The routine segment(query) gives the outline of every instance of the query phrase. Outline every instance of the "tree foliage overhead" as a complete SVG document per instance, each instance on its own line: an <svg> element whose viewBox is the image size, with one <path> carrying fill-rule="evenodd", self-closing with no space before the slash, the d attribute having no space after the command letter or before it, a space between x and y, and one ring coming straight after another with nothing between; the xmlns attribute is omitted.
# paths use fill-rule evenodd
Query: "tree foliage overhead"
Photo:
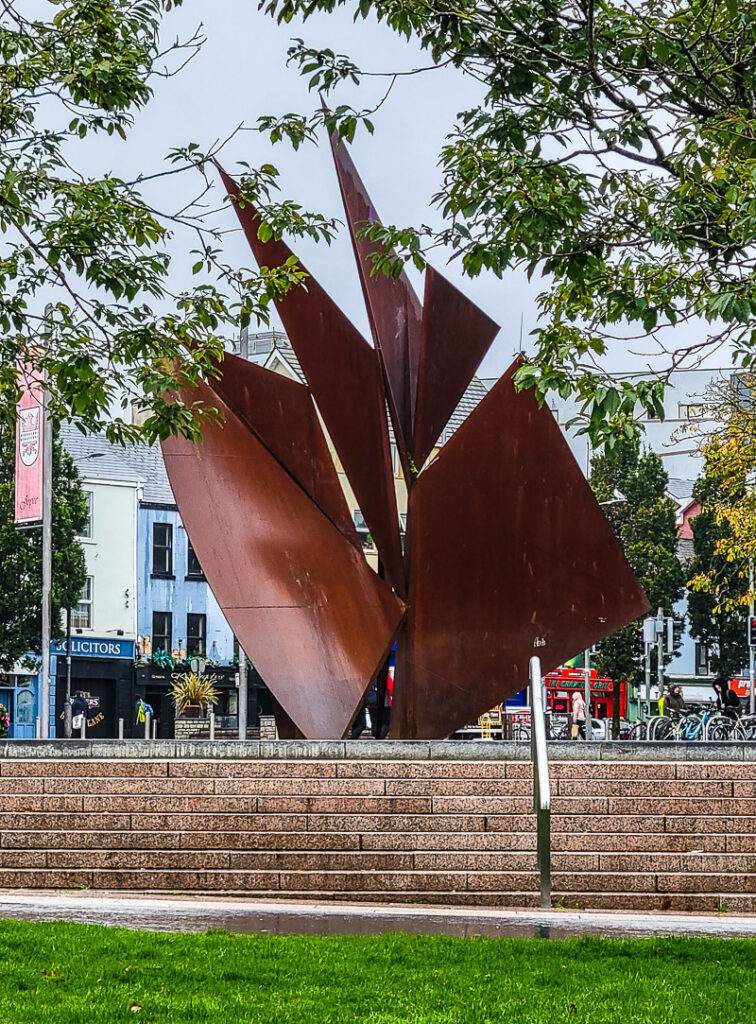
<svg viewBox="0 0 756 1024"><path fill-rule="evenodd" d="M222 265L212 247L217 233L205 227L197 209L161 213L143 196L143 181L127 181L115 174L94 177L83 173L90 136L128 136L135 115L149 102L155 77L173 75L199 49L201 37L172 42L162 51L159 32L165 15L182 0L74 0L33 4L7 0L0 10L0 397L0 414L10 419L18 396L17 357L30 355L47 374L52 414L57 421L71 415L84 429L104 428L111 440L124 441L142 432L149 440L177 432L192 434L205 411L198 402L187 407L165 400L171 387L213 372L213 357L223 350L222 331L257 313L264 317L272 291L298 280L292 267L253 277ZM201 254L194 273L203 275L192 288L176 293L169 286L171 230L190 229ZM192 144L172 155L172 167L153 176L189 170L213 157ZM129 415L113 418L113 408L130 401L143 408L143 428L132 426Z"/></svg>
<svg viewBox="0 0 756 1024"><path fill-rule="evenodd" d="M591 484L622 546L626 556L649 600L653 615L660 606L667 617L673 615L673 607L683 594L684 573L677 551L678 541L674 505L667 496L668 476L658 455L650 451L642 451L638 439L626 439L618 442L612 449L594 458L591 467ZM643 679L644 648L639 619L599 643L598 669L615 679L626 679L634 685ZM617 492L625 499L619 501Z"/></svg>
<svg viewBox="0 0 756 1024"><path fill-rule="evenodd" d="M41 528L19 529L14 522L15 496L14 486L15 430L0 420L0 670L7 671L28 653L41 654L41 615L42 545ZM86 582L86 570L83 548L76 538L84 533L88 518L87 505L77 469L70 455L56 439L53 456L51 632L55 639L63 636L62 611L77 604Z"/></svg>
<svg viewBox="0 0 756 1024"><path fill-rule="evenodd" d="M574 391L583 404L584 426L597 441L630 433L636 408L661 417L661 382L645 380L618 384L597 371L594 359L630 337L654 337L670 369L707 348L729 341L747 366L755 350L756 273L756 22L753 5L725 0L438 0L261 0L260 6L282 23L347 6L359 17L375 16L401 35L416 37L438 65L450 63L482 83L483 101L459 114L439 157L445 178L435 201L445 217L441 228L373 226L370 232L394 251L385 262L412 260L422 267L424 252L438 243L448 246L470 276L487 269L499 275L517 266L545 276L533 359L520 373L520 383L534 385L541 397L549 390ZM343 83L361 82L363 73L348 57L296 41L290 55L313 87L327 93ZM274 140L287 136L298 146L331 117L349 136L365 114L334 105L331 111L266 118L261 123ZM700 323L700 337L682 352L673 340L676 325Z"/></svg>

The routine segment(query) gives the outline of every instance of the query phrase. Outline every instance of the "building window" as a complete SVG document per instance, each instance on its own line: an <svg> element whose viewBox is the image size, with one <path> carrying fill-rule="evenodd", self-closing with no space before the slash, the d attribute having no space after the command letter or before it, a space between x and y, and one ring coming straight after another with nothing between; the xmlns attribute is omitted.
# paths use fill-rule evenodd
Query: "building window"
<svg viewBox="0 0 756 1024"><path fill-rule="evenodd" d="M704 418L704 403L680 403L678 406L678 418L687 420Z"/></svg>
<svg viewBox="0 0 756 1024"><path fill-rule="evenodd" d="M186 648L188 657L205 655L206 651L206 615L191 613L187 615L187 646Z"/></svg>
<svg viewBox="0 0 756 1024"><path fill-rule="evenodd" d="M153 575L165 577L170 577L173 573L173 529L172 524L162 523L153 523Z"/></svg>
<svg viewBox="0 0 756 1024"><path fill-rule="evenodd" d="M695 671L696 675L701 676L709 675L709 653L708 644L697 642L695 645Z"/></svg>
<svg viewBox="0 0 756 1024"><path fill-rule="evenodd" d="M94 495L92 491L84 491L84 496L86 504L87 516L86 523L79 536L86 539L91 539L93 535L93 501Z"/></svg>
<svg viewBox="0 0 756 1024"><path fill-rule="evenodd" d="M71 620L72 628L81 629L85 628L88 629L92 628L93 596L93 576L88 576L78 604L72 609Z"/></svg>
<svg viewBox="0 0 756 1024"><path fill-rule="evenodd" d="M172 649L172 614L169 612L153 612L152 621L152 648L153 652L160 650L170 653Z"/></svg>
<svg viewBox="0 0 756 1024"><path fill-rule="evenodd" d="M197 556L190 541L188 541L187 564L187 577L194 579L204 579L204 574Z"/></svg>
<svg viewBox="0 0 756 1024"><path fill-rule="evenodd" d="M357 534L362 544L363 550L371 551L375 551L375 545L364 518L360 510L354 510L354 520Z"/></svg>

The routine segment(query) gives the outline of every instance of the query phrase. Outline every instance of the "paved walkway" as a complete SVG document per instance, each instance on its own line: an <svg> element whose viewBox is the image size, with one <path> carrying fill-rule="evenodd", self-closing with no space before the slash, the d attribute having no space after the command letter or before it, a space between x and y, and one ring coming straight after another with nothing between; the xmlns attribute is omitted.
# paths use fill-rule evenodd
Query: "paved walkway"
<svg viewBox="0 0 756 1024"><path fill-rule="evenodd" d="M756 916L613 913L599 912L473 909L356 904L330 904L280 901L272 902L216 897L178 897L94 893L24 892L7 890L0 893L0 918L31 921L61 920L135 929L175 932L201 932L212 928L244 933L331 935L337 934L374 935L392 931L413 934L437 934L462 937L524 937L565 938L587 935L615 937L680 936L756 937Z"/></svg>

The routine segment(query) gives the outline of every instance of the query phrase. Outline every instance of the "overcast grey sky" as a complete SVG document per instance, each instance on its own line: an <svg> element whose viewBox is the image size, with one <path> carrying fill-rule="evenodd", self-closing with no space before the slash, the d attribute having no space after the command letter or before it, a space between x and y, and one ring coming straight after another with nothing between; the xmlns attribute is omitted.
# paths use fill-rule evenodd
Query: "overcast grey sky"
<svg viewBox="0 0 756 1024"><path fill-rule="evenodd" d="M406 71L430 64L429 56L376 22L354 22L346 10L281 27L257 10L256 0L185 0L184 6L165 17L165 39L190 36L202 20L207 41L198 56L176 77L155 82L155 99L138 118L127 142L99 141L91 152L99 170L112 170L123 178L165 170L163 159L168 149L194 141L204 149L242 123L253 127L259 115L312 110L318 102L294 67L286 67L286 53L293 36L301 36L311 45L348 53L363 69L378 72ZM401 224L438 223L439 216L429 203L441 180L436 158L456 112L477 101L481 86L452 68L399 78L375 118L375 135L360 132L351 151L383 222ZM272 146L257 132L241 132L225 148L222 161L233 174L238 160L255 165L271 161L281 170L282 195L329 216L343 216L328 144L293 151L286 142ZM525 339L536 322L535 298L542 284L527 282L524 274L510 273L502 282L487 273L474 280L462 276L454 263L446 265L443 253L436 251L431 260L503 327L480 371L486 377L500 374L519 347L520 322L523 318ZM350 245L344 231L332 247L298 240L293 247L310 270L367 336L368 327ZM199 183L193 172L153 184L147 193L161 209L174 210L197 189ZM359 108L374 106L385 93L389 78L370 78L359 88L340 88L335 97ZM225 236L228 261L250 266L253 262L230 209L219 222L234 233ZM189 281L190 249L197 241L189 235L179 233L174 240L176 285ZM641 369L647 360L629 355L620 342L607 361L611 369ZM415 286L422 296L422 281L414 274ZM212 198L217 205L223 196L219 188ZM680 341L697 340L688 333Z"/></svg>

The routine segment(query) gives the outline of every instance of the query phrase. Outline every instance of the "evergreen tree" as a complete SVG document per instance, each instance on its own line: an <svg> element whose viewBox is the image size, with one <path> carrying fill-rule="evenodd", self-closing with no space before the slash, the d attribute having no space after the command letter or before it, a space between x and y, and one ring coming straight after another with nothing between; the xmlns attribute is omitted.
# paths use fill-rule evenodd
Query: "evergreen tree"
<svg viewBox="0 0 756 1024"><path fill-rule="evenodd" d="M41 603L42 547L41 528L19 529L14 522L14 489L15 429L0 421L0 670L7 671L27 654L41 654ZM77 540L86 527L88 514L86 500L76 467L70 455L56 439L54 446L52 474L53 491L52 506L52 568L51 625L53 637L61 638L63 634L62 611L78 603L87 576L83 548Z"/></svg>
<svg viewBox="0 0 756 1024"><path fill-rule="evenodd" d="M672 615L674 603L683 595L684 573L677 551L678 541L674 505L667 495L668 476L658 455L650 451L642 451L639 440L624 438L613 449L593 458L591 469L591 484L621 544L630 564L644 589L654 612L660 606L666 615ZM615 681L615 708L618 708L618 684L622 679L637 687L644 677L644 648L640 620L636 620L602 641L599 646L598 669ZM617 500L616 492L620 492L624 500Z"/></svg>
<svg viewBox="0 0 756 1024"><path fill-rule="evenodd" d="M694 555L689 568L692 582L688 603L689 616L692 635L711 649L710 662L713 672L730 678L740 671L748 659L746 624L746 610L742 607L747 595L747 559L727 557L725 546L729 548L733 540L732 529L727 520L717 515L716 509L723 504L728 505L738 498L724 482L715 465L707 458L703 475L696 482L692 496L701 504L701 511L693 521ZM694 583L706 579L708 585L705 589Z"/></svg>

